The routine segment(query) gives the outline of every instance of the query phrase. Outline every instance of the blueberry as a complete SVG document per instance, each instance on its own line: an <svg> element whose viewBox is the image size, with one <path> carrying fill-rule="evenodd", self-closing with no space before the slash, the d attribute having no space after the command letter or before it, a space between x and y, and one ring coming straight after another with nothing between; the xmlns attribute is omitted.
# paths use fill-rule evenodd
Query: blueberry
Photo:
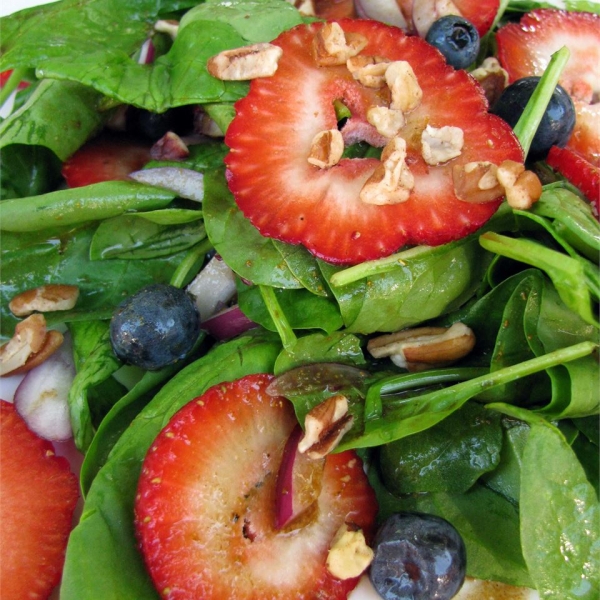
<svg viewBox="0 0 600 600"><path fill-rule="evenodd" d="M535 135L529 151L528 158L533 161L545 159L552 145L563 147L570 138L575 125L575 109L572 99L562 86L557 85ZM506 88L492 108L490 112L499 116L514 128L541 77L532 76L519 79Z"/></svg>
<svg viewBox="0 0 600 600"><path fill-rule="evenodd" d="M183 358L192 350L200 331L200 319L195 304L184 290L166 284L153 284L142 289L127 299L115 310L110 325L110 336L113 350L119 359L128 364L134 365L150 371L159 369Z"/></svg>
<svg viewBox="0 0 600 600"><path fill-rule="evenodd" d="M449 522L437 516L418 513L403 512L394 514L385 521L379 529L374 540L374 557L370 569L370 579L375 588L384 600L448 600L455 596L464 582L466 566L466 551L464 543L459 533Z"/></svg>
<svg viewBox="0 0 600 600"><path fill-rule="evenodd" d="M154 113L147 110L134 107L129 107L127 111L126 122L126 127L129 132L146 138L153 141L157 140L163 137L167 132L172 131L179 135L183 135L190 132L193 127L193 116L192 109L188 106L183 106L170 109L162 113Z"/></svg>
<svg viewBox="0 0 600 600"><path fill-rule="evenodd" d="M426 41L435 47L444 55L446 62L456 69L465 69L474 62L478 54L480 45L480 38L477 30L471 22L457 15L446 15L433 23L426 36Z"/></svg>

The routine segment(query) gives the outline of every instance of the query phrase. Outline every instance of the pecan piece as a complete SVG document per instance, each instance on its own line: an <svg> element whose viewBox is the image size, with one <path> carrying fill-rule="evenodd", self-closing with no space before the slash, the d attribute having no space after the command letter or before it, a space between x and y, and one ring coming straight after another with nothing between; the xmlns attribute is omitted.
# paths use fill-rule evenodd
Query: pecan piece
<svg viewBox="0 0 600 600"><path fill-rule="evenodd" d="M388 357L398 366L413 372L421 371L430 368L448 365L462 358L471 352L475 345L476 340L473 331L462 323L456 322L450 328L438 327L423 327L405 330L371 339L366 346L373 357L377 358Z"/></svg>
<svg viewBox="0 0 600 600"><path fill-rule="evenodd" d="M338 394L319 404L309 411L305 418L304 434L298 445L298 452L306 453L309 458L317 460L324 457L332 451L339 443L344 434L352 427L353 417L348 411L348 402L345 396Z"/></svg>
<svg viewBox="0 0 600 600"><path fill-rule="evenodd" d="M474 203L482 203L492 201L504 194L504 190L497 178L497 166L489 161L475 161L460 165L454 165L452 172L455 195L462 201Z"/></svg>
<svg viewBox="0 0 600 600"><path fill-rule="evenodd" d="M79 290L77 286L58 284L48 284L24 291L13 298L9 303L9 308L14 315L20 317L27 316L35 312L49 312L67 310L72 309L76 304L79 294Z"/></svg>
<svg viewBox="0 0 600 600"><path fill-rule="evenodd" d="M223 51L208 60L207 67L210 74L218 79L228 81L239 81L270 76L276 72L279 59L282 54L282 49L270 43L259 43L249 46Z"/></svg>

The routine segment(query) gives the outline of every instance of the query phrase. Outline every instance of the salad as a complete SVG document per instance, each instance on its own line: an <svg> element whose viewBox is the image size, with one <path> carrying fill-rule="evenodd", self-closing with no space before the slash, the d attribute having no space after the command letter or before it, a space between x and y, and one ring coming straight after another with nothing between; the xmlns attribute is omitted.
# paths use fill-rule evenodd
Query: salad
<svg viewBox="0 0 600 600"><path fill-rule="evenodd" d="M3 377L0 436L2 536L2 596L49 598L52 591L63 600L185 598L466 598L476 582L492 582L518 597L595 600L600 592L598 299L600 295L600 110L600 7L590 0L569 0L562 9L539 0L459 0L447 7L425 0L402 1L169 0L64 0L2 17L0 101L15 103L0 125L2 266L0 373ZM496 597L483 583L473 597ZM448 564L443 574L432 569L442 558Z"/></svg>

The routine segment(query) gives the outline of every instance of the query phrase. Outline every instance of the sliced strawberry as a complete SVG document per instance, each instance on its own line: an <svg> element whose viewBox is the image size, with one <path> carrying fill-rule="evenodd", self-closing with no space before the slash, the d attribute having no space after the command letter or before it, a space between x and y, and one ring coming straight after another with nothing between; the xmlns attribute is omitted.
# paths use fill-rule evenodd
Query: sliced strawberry
<svg viewBox="0 0 600 600"><path fill-rule="evenodd" d="M548 64L552 54L565 45L569 48L571 55L560 79L560 83L573 98L588 103L600 92L600 15L552 9L539 9L526 14L521 19L519 23L510 23L500 28L496 34L498 60L507 71L511 82L526 76L542 75Z"/></svg>
<svg viewBox="0 0 600 600"><path fill-rule="evenodd" d="M59 582L74 511L79 495L77 478L71 471L67 460L54 454L53 445L30 431L11 403L0 400L0 545L2 552L0 563L0 588L3 599L46 599Z"/></svg>
<svg viewBox="0 0 600 600"><path fill-rule="evenodd" d="M527 76L541 76L548 64L552 54L564 46L568 47L571 55L559 81L574 100L577 118L575 129L567 145L595 165L600 167L600 105L596 102L600 91L600 15L588 13L549 9L540 9L531 12L522 17L519 23L510 23L499 29L496 35L499 61L508 73L511 82Z"/></svg>
<svg viewBox="0 0 600 600"><path fill-rule="evenodd" d="M151 144L124 136L112 135L100 135L88 142L67 160L63 165L62 174L70 188L80 187L100 182L126 179L129 174L143 167L150 159L150 152Z"/></svg>
<svg viewBox="0 0 600 600"><path fill-rule="evenodd" d="M582 192L583 192L595 207L596 215L600 212L600 167L596 166L592 164L582 156L568 147L564 148L553 146L550 150L547 158L547 162L551 167L557 171Z"/></svg>
<svg viewBox="0 0 600 600"><path fill-rule="evenodd" d="M312 519L293 531L276 529L276 491L278 474L286 443L296 423L292 405L285 399L268 395L266 389L274 377L261 373L214 387L179 411L159 435L147 455L143 465L135 508L135 526L149 572L162 597L168 599L201 598L205 599L272 600L322 598L333 600L345 598L358 579L339 580L329 573L325 565L329 546L337 530L347 521L361 528L370 540L377 508L373 492L368 483L359 458L352 452L329 455L321 472L319 502Z"/></svg>
<svg viewBox="0 0 600 600"><path fill-rule="evenodd" d="M499 165L505 158L522 162L522 151L510 127L487 111L487 103L480 88L468 74L448 66L440 53L419 37L405 35L400 29L369 20L344 20L339 22L345 32L363 35L369 41L361 55L384 57L392 61L407 61L414 71L423 94L421 103L405 115L406 123L399 133L407 145L407 165L415 180L410 196L405 202L380 206L359 200L361 188L381 163L375 159L343 159L332 168L320 169L308 163L312 140L318 133L338 127L333 101L340 100L349 108L352 115L345 127L346 141L360 131L363 139L375 141L374 129L366 120L368 107L386 105L389 101L389 89L366 88L353 77L346 66L318 67L312 50L315 37L324 24L301 25L280 35L273 43L284 49L275 75L251 81L249 95L236 104L236 116L228 129L225 140L231 151L225 160L228 170L229 186L241 210L263 235L294 244L301 243L317 256L333 263L351 264L388 255L406 244L443 244L473 232L489 219L500 203L500 199L478 204L460 201L453 192L452 167L475 161L488 161ZM453 125L464 132L464 143L460 156L436 166L427 166L421 154L421 135L427 125L436 128Z"/></svg>

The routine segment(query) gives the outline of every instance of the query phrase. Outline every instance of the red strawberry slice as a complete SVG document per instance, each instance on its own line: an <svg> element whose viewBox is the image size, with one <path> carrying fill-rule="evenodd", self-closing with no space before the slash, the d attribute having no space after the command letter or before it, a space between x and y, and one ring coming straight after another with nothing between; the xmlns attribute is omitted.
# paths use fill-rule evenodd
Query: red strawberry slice
<svg viewBox="0 0 600 600"><path fill-rule="evenodd" d="M124 136L106 134L97 137L87 143L71 156L63 165L62 174L69 188L80 187L105 181L126 179L130 173L140 169L150 160L150 152L151 144Z"/></svg>
<svg viewBox="0 0 600 600"><path fill-rule="evenodd" d="M550 150L547 158L547 162L550 166L561 174L576 187L585 194L592 203L595 208L596 216L600 211L600 167L596 166L592 164L582 156L568 147L564 148L553 146Z"/></svg>
<svg viewBox="0 0 600 600"><path fill-rule="evenodd" d="M559 82L573 98L588 103L600 92L600 15L552 9L539 9L526 14L521 19L519 23L510 23L500 28L496 34L498 60L507 71L511 82L524 77L533 75L541 76L549 63L552 54L565 45L569 48L571 55Z"/></svg>
<svg viewBox="0 0 600 600"><path fill-rule="evenodd" d="M542 75L548 64L553 53L566 45L570 51L570 57L559 81L574 100L577 118L574 131L567 145L595 165L600 167L600 105L596 102L600 91L600 15L551 9L538 9L523 16L519 23L510 23L499 29L496 35L499 61L508 73L511 82L526 76Z"/></svg>
<svg viewBox="0 0 600 600"><path fill-rule="evenodd" d="M263 235L294 244L302 244L317 256L333 263L350 264L389 255L405 244L442 244L472 233L488 220L498 207L500 199L478 204L460 201L454 194L452 167L474 161L488 161L499 165L505 158L522 162L522 151L509 125L487 112L487 104L481 89L467 73L448 66L440 53L420 38L405 35L400 29L369 20L344 20L339 22L344 31L362 35L369 41L361 55L384 57L392 61L407 61L414 71L423 94L421 104L405 114L406 124L398 133L406 142L408 167L414 177L414 186L407 201L379 206L359 200L360 189L381 163L376 159L344 159L329 169L320 169L308 163L312 140L319 133L337 127L334 100L340 100L350 109L352 116L344 128L351 132L363 131L363 139L376 139L366 118L369 106L386 104L386 90L367 88L354 79L345 66L318 67L312 51L313 42L323 23L301 25L282 34L273 43L284 49L275 76L252 80L248 95L236 104L236 116L228 129L225 140L231 151L226 158L229 186L240 209ZM437 166L427 166L421 154L421 135L427 125L436 128L454 126L464 131L464 144L460 156Z"/></svg>
<svg viewBox="0 0 600 600"><path fill-rule="evenodd" d="M4 86L9 79L12 74L13 70L7 70L0 72L0 88L4 87ZM20 81L16 89L21 90L27 88L30 84L26 81Z"/></svg>
<svg viewBox="0 0 600 600"><path fill-rule="evenodd" d="M274 377L260 373L214 387L181 409L158 436L144 460L135 507L135 526L147 566L156 587L166 599L201 598L205 599L277 600L326 598L332 600L343 598L355 587L358 579L338 580L325 568L329 545L339 527L349 521L362 528L368 540L372 532L377 508L374 494L367 481L360 461L353 451L327 456L321 477L317 508L312 519L293 531L277 530L276 525L276 491L278 474L286 443L296 423L292 405L285 399L268 395L266 389Z"/></svg>
<svg viewBox="0 0 600 600"><path fill-rule="evenodd" d="M60 580L68 536L71 529L73 514L79 495L77 479L70 469L67 459L55 456L52 444L30 431L11 403L0 400L0 545L2 552L0 563L0 588L3 599L47 599Z"/></svg>

